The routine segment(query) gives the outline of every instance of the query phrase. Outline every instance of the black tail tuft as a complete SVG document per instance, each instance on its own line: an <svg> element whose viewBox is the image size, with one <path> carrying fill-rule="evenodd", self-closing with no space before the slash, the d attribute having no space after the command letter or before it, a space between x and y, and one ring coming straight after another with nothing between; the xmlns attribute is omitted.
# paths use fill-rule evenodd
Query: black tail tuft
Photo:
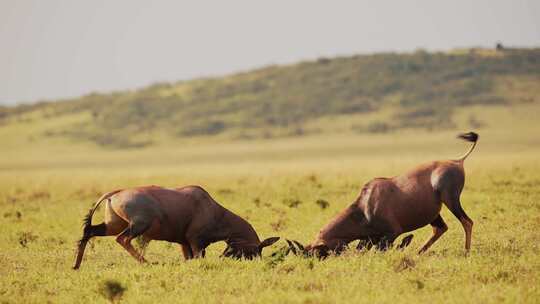
<svg viewBox="0 0 540 304"><path fill-rule="evenodd" d="M75 263L72 269L79 269L84 253L85 248L87 243L92 237L97 236L105 236L107 231L107 227L105 223L93 226L92 223L92 217L95 211L98 207L101 202L121 190L117 190L103 195L94 205L89 211L83 219L83 235L77 243L77 253Z"/></svg>
<svg viewBox="0 0 540 304"><path fill-rule="evenodd" d="M93 214L92 209L90 209L86 216L83 219L83 228L91 225L92 216Z"/></svg>
<svg viewBox="0 0 540 304"><path fill-rule="evenodd" d="M473 132L469 132L467 133L463 133L458 135L458 138L460 138L467 141L472 142L477 142L479 136L477 133Z"/></svg>
<svg viewBox="0 0 540 304"><path fill-rule="evenodd" d="M90 209L86 216L83 219L83 234L82 238L78 241L78 246L79 246L83 243L87 242L92 236L93 229L92 224L92 218L94 210Z"/></svg>
<svg viewBox="0 0 540 304"><path fill-rule="evenodd" d="M90 228L92 224L91 223L93 214L93 210L91 208L88 213L83 219L83 231L84 231L86 235L86 233Z"/></svg>

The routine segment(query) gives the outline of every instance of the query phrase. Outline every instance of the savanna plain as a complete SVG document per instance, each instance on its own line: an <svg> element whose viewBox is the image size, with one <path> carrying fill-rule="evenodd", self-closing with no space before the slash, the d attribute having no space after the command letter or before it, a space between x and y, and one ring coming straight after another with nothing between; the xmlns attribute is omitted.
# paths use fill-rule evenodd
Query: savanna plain
<svg viewBox="0 0 540 304"><path fill-rule="evenodd" d="M362 134L339 132L273 139L233 140L222 138L195 138L158 143L152 146L132 149L103 149L93 144L62 138L38 137L45 123L37 119L20 121L1 126L2 154L0 161L0 301L4 303L64 303L116 301L134 303L170 302L181 303L343 303L351 302L372 303L534 303L540 301L540 159L540 107L537 102L518 106L468 107L455 112L456 129L431 132L405 129L383 134ZM468 144L454 137L460 131L470 131L466 119L472 113L485 124L475 130L480 134L479 146L466 161L466 182L462 197L463 207L474 221L472 249L468 256L464 250L464 232L458 220L443 206L442 215L450 229L426 254L417 255L418 250L431 233L430 226L417 230L411 245L403 251L355 251L355 243L341 256L332 256L324 261L279 253L288 238L308 243L323 225L355 199L364 183L375 177L397 175L423 162L457 157L467 150ZM282 240L264 250L262 259L248 261L219 258L224 243L210 245L205 259L184 261L179 245L153 241L144 249L148 264L140 265L111 238L93 238L90 243L80 270L71 270L76 242L82 234L81 219L100 195L113 189L150 184L172 187L195 184L205 187L218 202L250 221L261 238L280 236ZM99 223L103 217L103 207L94 215L94 223ZM329 119L327 126L341 123ZM61 118L50 123L62 124Z"/></svg>

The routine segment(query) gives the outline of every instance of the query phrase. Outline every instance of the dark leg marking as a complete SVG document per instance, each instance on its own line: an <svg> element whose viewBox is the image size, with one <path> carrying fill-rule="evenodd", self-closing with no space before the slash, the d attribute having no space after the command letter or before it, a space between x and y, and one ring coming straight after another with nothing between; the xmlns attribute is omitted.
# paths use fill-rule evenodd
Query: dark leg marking
<svg viewBox="0 0 540 304"><path fill-rule="evenodd" d="M193 258L193 253L189 245L190 244L180 244L181 246L182 252L185 260L188 260Z"/></svg>
<svg viewBox="0 0 540 304"><path fill-rule="evenodd" d="M402 242L397 247L398 250L401 250L405 248L410 245L411 242L413 238L413 236L414 235L410 234L408 235L402 239Z"/></svg>
<svg viewBox="0 0 540 304"><path fill-rule="evenodd" d="M468 216L465 212L462 207L459 199L459 195L455 194L456 195L447 195L443 197L445 204L461 223L465 232L465 248L467 252L470 250L472 235L472 228L474 223Z"/></svg>

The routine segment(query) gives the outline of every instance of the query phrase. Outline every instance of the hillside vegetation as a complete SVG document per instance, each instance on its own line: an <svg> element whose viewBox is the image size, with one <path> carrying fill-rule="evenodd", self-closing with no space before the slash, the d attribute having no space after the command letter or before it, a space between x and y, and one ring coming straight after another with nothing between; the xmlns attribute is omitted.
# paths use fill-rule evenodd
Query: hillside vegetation
<svg viewBox="0 0 540 304"><path fill-rule="evenodd" d="M474 105L497 105L535 102L540 97L540 49L517 49L499 50L471 49L441 53L429 53L422 51L406 54L389 53L325 59L286 66L273 66L225 77L193 80L184 82L156 84L139 90L106 94L92 94L72 100L0 108L0 126L23 121L38 123L44 122L42 132L36 136L62 137L85 141L92 141L100 145L114 147L136 147L151 144L160 138L178 138L218 135L244 139L292 136L325 132L332 128L332 124L316 123L328 117L354 117L347 127L354 132L367 133L389 132L404 128L445 129L455 127L452 115L458 107ZM471 116L468 121L473 128L481 127L482 122ZM67 121L53 127L45 127L47 120Z"/></svg>

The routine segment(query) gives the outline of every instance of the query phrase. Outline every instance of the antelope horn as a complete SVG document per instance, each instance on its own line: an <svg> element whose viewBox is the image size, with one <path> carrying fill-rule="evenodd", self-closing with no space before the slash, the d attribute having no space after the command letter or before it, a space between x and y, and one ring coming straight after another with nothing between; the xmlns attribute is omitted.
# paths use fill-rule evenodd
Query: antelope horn
<svg viewBox="0 0 540 304"><path fill-rule="evenodd" d="M299 250L300 250L304 253L308 252L307 251L303 245L297 241L295 240L293 240L294 244L296 244L298 246Z"/></svg>
<svg viewBox="0 0 540 304"><path fill-rule="evenodd" d="M296 255L298 254L297 251L296 247L294 245L290 240L286 239L286 243L287 242L289 246L289 250L292 251L293 254Z"/></svg>

